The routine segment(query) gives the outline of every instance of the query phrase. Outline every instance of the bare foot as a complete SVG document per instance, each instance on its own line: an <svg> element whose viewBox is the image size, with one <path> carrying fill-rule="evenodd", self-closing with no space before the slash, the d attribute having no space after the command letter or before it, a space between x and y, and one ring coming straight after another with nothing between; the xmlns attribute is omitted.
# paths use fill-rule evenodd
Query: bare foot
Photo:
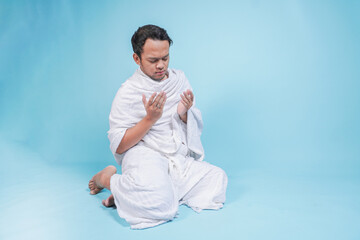
<svg viewBox="0 0 360 240"><path fill-rule="evenodd" d="M109 180L112 175L116 173L116 171L117 171L115 166L110 165L99 172L93 176L88 185L90 190L90 194L92 194L93 195L98 193L105 187L109 188ZM108 183L105 183L104 180L106 181L107 179Z"/></svg>
<svg viewBox="0 0 360 240"><path fill-rule="evenodd" d="M106 207L111 207L115 205L114 200L114 198L112 194L105 200L102 200L102 204Z"/></svg>

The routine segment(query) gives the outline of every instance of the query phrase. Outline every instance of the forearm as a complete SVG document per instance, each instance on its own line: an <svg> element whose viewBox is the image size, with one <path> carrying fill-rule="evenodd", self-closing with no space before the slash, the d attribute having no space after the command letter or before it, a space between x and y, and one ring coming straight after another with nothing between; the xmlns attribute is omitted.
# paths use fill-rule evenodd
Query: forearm
<svg viewBox="0 0 360 240"><path fill-rule="evenodd" d="M148 117L145 117L133 127L128 129L126 132L119 145L116 152L119 154L123 153L138 143L147 133L151 128L153 126L154 122L149 119Z"/></svg>

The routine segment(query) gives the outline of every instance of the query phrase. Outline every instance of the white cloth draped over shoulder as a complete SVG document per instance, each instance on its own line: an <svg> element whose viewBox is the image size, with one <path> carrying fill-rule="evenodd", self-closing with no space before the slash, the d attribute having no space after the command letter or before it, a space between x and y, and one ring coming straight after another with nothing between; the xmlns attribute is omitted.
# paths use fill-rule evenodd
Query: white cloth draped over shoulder
<svg viewBox="0 0 360 240"><path fill-rule="evenodd" d="M116 160L122 167L122 174L113 174L110 180L110 187L119 216L127 221L133 229L141 229L155 226L173 219L176 215L180 204L184 204L199 212L203 209L221 209L225 200L227 178L226 173L221 169L204 161L204 151L200 139L203 125L200 111L194 105L187 111L187 124L181 120L177 112L177 108L181 99L180 94L192 87L181 70L168 69L168 78L159 82L151 79L138 69L126 82L122 84L115 97L109 118L110 126L108 133L111 150ZM127 129L133 127L147 115L142 99L143 93L149 101L150 95L165 91L167 97L162 116L151 128L139 143L121 154L115 153Z"/></svg>
<svg viewBox="0 0 360 240"><path fill-rule="evenodd" d="M195 100L193 105L187 113L187 124L184 124L177 113L177 106L181 99L180 94L188 89L192 89L184 73L180 70L168 69L168 78L161 81L152 80L138 68L135 73L125 82L121 86L117 93L113 102L109 118L110 126L108 133L108 137L110 141L110 148L118 164L121 165L125 153L121 154L115 153L127 129L133 127L146 116L146 111L142 101L142 94L145 94L147 101L154 92L159 93L164 90L167 97L162 116L152 127L142 140L145 145L165 155L177 153L182 143L186 144L190 152L190 156L199 161L204 160L204 152L200 138L203 126L201 113L195 106Z"/></svg>

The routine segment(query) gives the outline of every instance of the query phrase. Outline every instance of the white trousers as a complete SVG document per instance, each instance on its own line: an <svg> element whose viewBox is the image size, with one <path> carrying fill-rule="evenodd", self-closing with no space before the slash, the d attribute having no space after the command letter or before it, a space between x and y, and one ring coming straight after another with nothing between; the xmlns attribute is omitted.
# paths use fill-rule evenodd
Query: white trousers
<svg viewBox="0 0 360 240"><path fill-rule="evenodd" d="M170 155L164 155L142 144L138 144L132 148L126 153L122 162L122 174L115 174L111 177L110 184L110 188L113 195L119 216L123 218L130 224L132 229L141 229L155 226L173 219L177 213L179 205L184 204L199 212L203 209L217 209L222 208L225 198L227 183L227 176L223 170L206 162L198 162L188 155L187 149L184 145L176 154Z"/></svg>

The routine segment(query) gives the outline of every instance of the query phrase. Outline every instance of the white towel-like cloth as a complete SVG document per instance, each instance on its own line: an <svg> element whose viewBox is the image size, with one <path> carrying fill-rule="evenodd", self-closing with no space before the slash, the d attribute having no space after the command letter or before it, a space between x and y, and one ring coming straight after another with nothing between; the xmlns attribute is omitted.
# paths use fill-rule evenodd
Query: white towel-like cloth
<svg viewBox="0 0 360 240"><path fill-rule="evenodd" d="M167 79L159 82L151 79L139 69L120 87L113 102L109 118L110 126L108 133L108 137L110 141L110 148L118 164L120 165L125 154L117 154L116 151L127 129L134 126L146 116L146 111L142 101L142 94L144 94L148 100L154 92L160 93L162 91L166 92L167 97L162 116L152 127L142 140L150 147L155 150L165 154L173 154L178 151L182 142L181 136L183 135L182 122L177 113L177 106L180 100L180 94L188 89L192 89L187 79L182 71L171 69L168 70L169 75ZM193 105L187 113L187 125L186 138L187 145L195 159L201 161L204 157L204 151L201 142L200 137L203 125L200 111L195 106L195 100Z"/></svg>
<svg viewBox="0 0 360 240"><path fill-rule="evenodd" d="M177 113L177 106L180 100L180 94L187 89L192 89L183 72L178 70L169 69L169 77L161 82L154 81L145 75L139 68L133 76L122 85L116 95L109 118L110 122L110 129L108 133L111 149L117 162L122 165L122 174L114 174L110 181L110 188L113 195L119 216L125 219L133 229L141 229L155 226L173 219L176 216L179 204L185 204L198 212L204 209L220 209L225 201L227 177L223 170L204 161L204 151L200 139L202 128L201 112L193 106L188 112L187 124L183 123ZM140 142L122 154L117 154L116 151L127 129L137 124L146 114L142 99L142 93L149 99L153 92L158 92L165 91L167 95L167 99L162 116Z"/></svg>

